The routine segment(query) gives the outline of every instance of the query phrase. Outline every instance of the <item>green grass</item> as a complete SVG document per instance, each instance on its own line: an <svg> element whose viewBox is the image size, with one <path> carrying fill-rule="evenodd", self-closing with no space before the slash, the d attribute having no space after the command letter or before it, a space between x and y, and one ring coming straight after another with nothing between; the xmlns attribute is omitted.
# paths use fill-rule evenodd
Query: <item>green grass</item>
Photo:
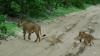
<svg viewBox="0 0 100 56"><path fill-rule="evenodd" d="M39 21L42 21L42 22L46 23L46 22L51 22L54 21L54 20L56 17L63 16L70 13L69 13L78 12L78 11L81 11L84 10L85 8L87 8L91 6L90 4L84 4L85 8L84 9L79 9L79 8L72 6L67 8L64 8L64 7L58 7L58 9L55 10L54 13L50 14L50 15L47 15L47 18L42 18L42 19L39 19ZM37 20L38 21L38 20Z"/></svg>
<svg viewBox="0 0 100 56"><path fill-rule="evenodd" d="M67 14L74 12L83 10L75 7L70 7L66 8L62 7L57 7L59 8L55 10L54 13L53 13L49 15L46 16L48 17L44 19L41 21L46 21L44 20L49 21L53 21L54 19L55 18L59 16L65 16L63 15Z"/></svg>
<svg viewBox="0 0 100 56"><path fill-rule="evenodd" d="M54 16L60 16L71 13L72 12L78 11L81 10L75 7L70 7L66 8L60 7L59 8L55 10L55 12L52 16L56 17Z"/></svg>
<svg viewBox="0 0 100 56"><path fill-rule="evenodd" d="M20 29L15 25L17 24L9 23L4 23L0 25L1 26L5 26L7 28L7 32L10 33L14 33L16 31L20 31Z"/></svg>
<svg viewBox="0 0 100 56"><path fill-rule="evenodd" d="M45 17L42 21L46 21L44 20L49 21L53 21L54 19L55 18L61 16L65 16L63 15L68 14L73 12L77 12L85 9L80 9L73 6L65 8L63 7L57 7L59 8L55 10L54 13L53 13L49 15L48 14L46 19ZM85 8L87 8L92 5L88 4L84 4Z"/></svg>
<svg viewBox="0 0 100 56"><path fill-rule="evenodd" d="M43 17L39 16L38 18L34 18L34 19L30 17L27 17L31 19L30 20L43 22L49 22L53 21L56 17L63 16L66 14L72 13L73 12L77 12L85 9L86 8L87 8L92 5L88 4L84 4L85 8L84 6L84 9L82 9L72 6L66 8L64 7L58 7L58 9L54 10L55 11L49 14L45 14L45 17Z"/></svg>
<svg viewBox="0 0 100 56"><path fill-rule="evenodd" d="M90 4L84 4L85 8L87 8L91 6Z"/></svg>

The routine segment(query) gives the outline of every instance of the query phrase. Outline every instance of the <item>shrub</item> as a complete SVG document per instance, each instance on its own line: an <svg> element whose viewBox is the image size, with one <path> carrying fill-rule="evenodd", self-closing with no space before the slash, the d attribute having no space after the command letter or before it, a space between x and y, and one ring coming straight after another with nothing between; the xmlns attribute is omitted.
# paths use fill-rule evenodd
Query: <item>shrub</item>
<svg viewBox="0 0 100 56"><path fill-rule="evenodd" d="M6 15L0 15L0 24L4 23L7 17Z"/></svg>
<svg viewBox="0 0 100 56"><path fill-rule="evenodd" d="M78 8L84 8L84 1L82 0L71 0L72 5Z"/></svg>
<svg viewBox="0 0 100 56"><path fill-rule="evenodd" d="M2 39L6 40L6 38L8 38L6 34L7 34L7 28L4 26L0 26L0 37L1 41Z"/></svg>

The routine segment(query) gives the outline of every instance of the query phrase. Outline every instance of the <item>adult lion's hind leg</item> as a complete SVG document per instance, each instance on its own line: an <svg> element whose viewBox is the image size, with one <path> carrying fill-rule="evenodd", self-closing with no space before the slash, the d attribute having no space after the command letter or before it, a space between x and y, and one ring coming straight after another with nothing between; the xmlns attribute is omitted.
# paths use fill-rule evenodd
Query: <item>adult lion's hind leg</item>
<svg viewBox="0 0 100 56"><path fill-rule="evenodd" d="M25 41L25 37L26 33L27 32L23 31L23 36Z"/></svg>
<svg viewBox="0 0 100 56"><path fill-rule="evenodd" d="M31 40L30 35L31 37L31 33L28 34L28 39Z"/></svg>
<svg viewBox="0 0 100 56"><path fill-rule="evenodd" d="M38 39L40 43L40 39L39 32L35 32L35 33L37 37L35 41L36 43L37 41Z"/></svg>

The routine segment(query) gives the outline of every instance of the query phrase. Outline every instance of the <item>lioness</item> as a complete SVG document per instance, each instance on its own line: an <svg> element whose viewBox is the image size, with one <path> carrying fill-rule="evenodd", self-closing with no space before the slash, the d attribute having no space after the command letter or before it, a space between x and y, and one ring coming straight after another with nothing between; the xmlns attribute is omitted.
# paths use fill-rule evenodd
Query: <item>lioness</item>
<svg viewBox="0 0 100 56"><path fill-rule="evenodd" d="M82 32L79 32L79 36L80 38L79 39L81 43L83 39L85 41L83 41L85 45L88 45L88 43L91 47L91 44L94 44L93 40L95 39L93 36L83 31L84 32L80 31Z"/></svg>
<svg viewBox="0 0 100 56"><path fill-rule="evenodd" d="M28 38L30 41L30 37L31 33L35 32L33 33L35 33L37 37L35 41L36 43L38 39L40 43L40 41L41 29L40 25L37 24L29 21L23 20L19 20L17 26L18 24L18 27L22 26L23 30L24 41L25 39L26 32L30 34L28 34Z"/></svg>

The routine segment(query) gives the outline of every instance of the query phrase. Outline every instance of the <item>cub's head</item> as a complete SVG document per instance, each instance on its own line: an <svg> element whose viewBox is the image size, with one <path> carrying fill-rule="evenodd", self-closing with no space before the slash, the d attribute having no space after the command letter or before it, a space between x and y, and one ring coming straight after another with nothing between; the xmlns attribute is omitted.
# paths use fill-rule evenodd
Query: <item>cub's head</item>
<svg viewBox="0 0 100 56"><path fill-rule="evenodd" d="M84 31L80 31L79 34L79 36L81 36L85 34L85 32Z"/></svg>

